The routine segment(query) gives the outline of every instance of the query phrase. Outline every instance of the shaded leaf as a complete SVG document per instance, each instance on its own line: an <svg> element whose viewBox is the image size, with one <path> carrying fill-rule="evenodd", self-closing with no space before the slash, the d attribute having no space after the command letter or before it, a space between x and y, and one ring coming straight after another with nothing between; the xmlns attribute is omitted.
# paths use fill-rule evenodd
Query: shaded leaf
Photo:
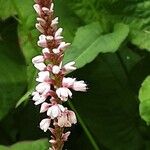
<svg viewBox="0 0 150 150"><path fill-rule="evenodd" d="M6 22L2 24L1 23L0 32L0 37L1 35L0 44L0 53L1 51L0 60L0 68L1 72L0 77L0 104L1 102L0 109L0 119L2 119L15 105L15 104L23 94L26 89L27 84L26 79L26 69L24 59L18 45L17 40L16 27L16 23L12 20L10 20ZM8 33L12 33L13 31L13 35Z"/></svg>
<svg viewBox="0 0 150 150"><path fill-rule="evenodd" d="M140 114L142 118L143 119L144 119L149 126L150 122L150 76L148 76L144 81L142 84L142 85L139 92L140 108Z"/></svg>

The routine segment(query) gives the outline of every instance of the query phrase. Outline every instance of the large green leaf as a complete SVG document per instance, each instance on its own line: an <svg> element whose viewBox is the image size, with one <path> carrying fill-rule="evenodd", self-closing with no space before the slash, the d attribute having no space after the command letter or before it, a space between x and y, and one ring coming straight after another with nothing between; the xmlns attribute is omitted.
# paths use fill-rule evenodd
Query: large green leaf
<svg viewBox="0 0 150 150"><path fill-rule="evenodd" d="M137 59L137 55L138 54L130 53L130 49L125 49L113 54L105 54L98 57L94 61L94 62L87 65L84 68L77 71L71 76L76 76L87 81L89 90L85 94L81 94L77 93L72 103L73 103L75 109L79 116L79 120L85 129L86 132L91 133L89 137L99 145L99 149L101 149L101 145L107 149L114 150L146 150L145 140L150 141L150 138L146 138L144 137L150 133L145 125L142 125L139 114L138 109L138 104L137 97L138 93L136 92L132 83L131 77L135 78L139 80L141 78L138 74L140 67L136 69L136 73L132 74L132 70L137 63L141 61L140 54L138 56L140 59ZM144 66L143 70L149 67ZM145 130L145 133L142 131Z"/></svg>
<svg viewBox="0 0 150 150"><path fill-rule="evenodd" d="M140 48L143 49L150 51L150 43L149 45L150 35L149 33L150 29L150 1L148 0L120 0L98 0L100 1L94 0L77 0L79 1L74 0L72 1L67 1L69 5L75 13L87 23L94 21L99 21L104 31L107 32L112 28L112 25L120 21L130 25L130 38L131 42Z"/></svg>
<svg viewBox="0 0 150 150"><path fill-rule="evenodd" d="M1 51L0 58L0 72L1 70L0 77L0 104L1 102L0 109L0 119L2 119L15 105L15 104L20 98L23 94L26 89L27 84L26 79L26 69L25 65L24 58L19 48L17 41L18 41L16 31L16 22L13 21L13 20L9 20L4 23L1 23L0 26L0 38L1 36L0 43L0 53Z"/></svg>
<svg viewBox="0 0 150 150"><path fill-rule="evenodd" d="M150 76L148 76L144 81L142 84L142 85L139 92L140 106L140 114L143 120L144 119L149 126L150 122Z"/></svg>
<svg viewBox="0 0 150 150"><path fill-rule="evenodd" d="M16 11L13 5L12 4L12 0L0 0L0 19L7 19L7 18L16 14Z"/></svg>
<svg viewBox="0 0 150 150"><path fill-rule="evenodd" d="M75 61L78 68L80 68L94 60L95 57L100 53L114 52L118 50L123 41L125 40L128 35L129 31L129 29L127 25L121 23L115 25L114 30L112 33L101 35L102 31L101 26L98 24L100 23L93 23L84 27L79 28L76 34L75 38L71 47L66 53L65 56L65 62L71 61Z"/></svg>
<svg viewBox="0 0 150 150"><path fill-rule="evenodd" d="M8 147L4 146L0 146L0 150L47 150L49 146L48 140L44 139L39 139L41 140L33 141L28 141L20 142Z"/></svg>

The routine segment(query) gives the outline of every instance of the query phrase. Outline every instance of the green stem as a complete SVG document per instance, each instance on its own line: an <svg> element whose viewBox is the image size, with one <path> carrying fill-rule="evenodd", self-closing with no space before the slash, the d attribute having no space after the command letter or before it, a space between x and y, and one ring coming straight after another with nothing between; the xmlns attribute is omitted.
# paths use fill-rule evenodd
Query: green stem
<svg viewBox="0 0 150 150"><path fill-rule="evenodd" d="M100 150L97 144L94 140L91 134L86 126L84 122L78 113L73 105L69 100L68 103L71 108L76 114L79 121L83 129L86 134L94 149L95 150Z"/></svg>

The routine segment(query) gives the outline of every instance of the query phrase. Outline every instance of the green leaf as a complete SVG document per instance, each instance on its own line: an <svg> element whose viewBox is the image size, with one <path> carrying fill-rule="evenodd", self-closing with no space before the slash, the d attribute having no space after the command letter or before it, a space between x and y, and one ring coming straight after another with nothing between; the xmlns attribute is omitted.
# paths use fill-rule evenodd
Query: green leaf
<svg viewBox="0 0 150 150"><path fill-rule="evenodd" d="M1 102L0 109L0 119L2 119L15 105L15 104L20 98L23 95L27 85L26 78L26 68L24 58L19 48L17 41L16 27L16 23L12 20L9 20L5 22L0 24L0 37L1 35L0 44L0 53L1 51L0 58L0 72L1 70L0 77L0 104Z"/></svg>
<svg viewBox="0 0 150 150"><path fill-rule="evenodd" d="M16 11L13 5L12 6L12 1L10 0L0 0L0 18L4 20L4 19L8 19L7 18L16 14Z"/></svg>
<svg viewBox="0 0 150 150"><path fill-rule="evenodd" d="M100 53L114 52L117 51L122 43L126 38L128 36L129 30L128 26L124 24L120 23L115 25L114 30L112 33L109 33L105 35L101 35L102 31L100 25L97 23L93 23L84 27L79 28L76 34L75 38L71 47L66 53L64 62L73 61L75 61L78 68L80 68L94 60L96 56Z"/></svg>
<svg viewBox="0 0 150 150"><path fill-rule="evenodd" d="M141 80L141 74L139 74L140 65L135 72L132 72L137 63L141 63L142 57L138 54L134 52L130 49L122 49L113 54L107 54L99 55L92 63L88 64L83 68L78 70L71 75L80 79L84 79L88 85L88 89L87 93L77 93L73 98L71 108L74 108L78 115L78 119L90 140L93 145L93 149L97 150L98 148L94 144L99 145L99 149L101 149L101 145L104 149L117 150L141 150L141 149L145 150L145 142L146 140L150 141L148 137L145 141L145 137L150 133L146 126L142 124L140 118L138 110L138 103L137 98L138 92L135 92L136 87L133 86L133 82L132 78L136 78L137 80ZM141 72L148 69L145 64ZM144 129L145 133L142 133Z"/></svg>
<svg viewBox="0 0 150 150"><path fill-rule="evenodd" d="M28 149L33 150L47 150L49 146L48 140L44 139L39 139L41 140L33 141L28 141L20 142L8 147L4 146L0 146L0 149L3 150L30 150Z"/></svg>
<svg viewBox="0 0 150 150"><path fill-rule="evenodd" d="M142 85L139 92L140 108L140 112L141 118L145 121L146 121L147 124L150 125L150 76L148 76L144 81L142 84Z"/></svg>

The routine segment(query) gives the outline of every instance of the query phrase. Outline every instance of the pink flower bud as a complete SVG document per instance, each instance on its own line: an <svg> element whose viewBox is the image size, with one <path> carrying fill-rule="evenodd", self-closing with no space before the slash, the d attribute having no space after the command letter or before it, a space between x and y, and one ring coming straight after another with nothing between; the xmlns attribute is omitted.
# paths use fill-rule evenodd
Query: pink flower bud
<svg viewBox="0 0 150 150"><path fill-rule="evenodd" d="M76 116L74 112L72 111L68 111L68 121L72 124L76 124L77 122Z"/></svg>
<svg viewBox="0 0 150 150"><path fill-rule="evenodd" d="M64 77L62 81L63 88L64 87L71 88L73 85L76 79L74 78L69 78L71 77L66 78Z"/></svg>
<svg viewBox="0 0 150 150"><path fill-rule="evenodd" d="M41 106L40 113L43 113L47 111L51 104L50 104L46 102L44 102Z"/></svg>
<svg viewBox="0 0 150 150"><path fill-rule="evenodd" d="M41 14L41 9L39 4L34 4L33 6L35 10L40 17Z"/></svg>
<svg viewBox="0 0 150 150"><path fill-rule="evenodd" d="M46 21L45 20L41 18L37 18L37 20L43 27L46 23Z"/></svg>
<svg viewBox="0 0 150 150"><path fill-rule="evenodd" d="M32 94L33 96L32 100L36 102L33 104L38 105L42 103L46 100L47 97L44 95L42 95L37 92L33 92Z"/></svg>
<svg viewBox="0 0 150 150"><path fill-rule="evenodd" d="M71 133L70 131L67 132L62 134L62 139L63 141L67 141L69 136Z"/></svg>
<svg viewBox="0 0 150 150"><path fill-rule="evenodd" d="M62 105L58 104L56 104L52 106L48 109L47 114L50 118L51 116L51 119L53 119L61 115L62 112L66 110L65 109Z"/></svg>
<svg viewBox="0 0 150 150"><path fill-rule="evenodd" d="M55 33L55 37L60 36L62 33L63 29L61 28L59 28Z"/></svg>
<svg viewBox="0 0 150 150"><path fill-rule="evenodd" d="M43 54L50 53L49 49L48 48L44 48L42 51Z"/></svg>
<svg viewBox="0 0 150 150"><path fill-rule="evenodd" d="M50 88L50 84L49 84L45 82L41 83L36 86L36 91L42 94L45 94L49 92Z"/></svg>
<svg viewBox="0 0 150 150"><path fill-rule="evenodd" d="M45 70L46 69L46 65L43 63L36 63L34 64L35 68L36 68L41 71Z"/></svg>
<svg viewBox="0 0 150 150"><path fill-rule="evenodd" d="M54 52L52 53L59 54L60 53L60 49L56 48L52 50Z"/></svg>
<svg viewBox="0 0 150 150"><path fill-rule="evenodd" d="M44 35L40 35L39 38L39 40L37 44L39 45L37 46L43 47L45 47L43 48L47 47L47 43L46 36Z"/></svg>
<svg viewBox="0 0 150 150"><path fill-rule="evenodd" d="M56 17L56 18L52 20L51 25L53 27L58 24L58 17Z"/></svg>
<svg viewBox="0 0 150 150"><path fill-rule="evenodd" d="M36 23L35 26L41 33L44 33L44 29L43 28L40 24L41 23Z"/></svg>
<svg viewBox="0 0 150 150"><path fill-rule="evenodd" d="M80 91L85 92L87 90L87 86L84 81L75 81L72 87L72 89L74 89L76 91Z"/></svg>
<svg viewBox="0 0 150 150"><path fill-rule="evenodd" d="M49 80L49 72L47 71L42 71L38 73L38 78L36 78L36 81L41 82L45 82Z"/></svg>
<svg viewBox="0 0 150 150"><path fill-rule="evenodd" d="M40 122L40 128L45 132L48 130L51 122L52 121L48 118L44 119Z"/></svg>
<svg viewBox="0 0 150 150"><path fill-rule="evenodd" d="M70 62L66 64L65 64L63 68L68 72L76 70L76 69L75 65L74 67L75 63L73 60L72 62Z"/></svg>
<svg viewBox="0 0 150 150"><path fill-rule="evenodd" d="M60 87L62 88L58 88L56 91L56 93L61 100L63 101L67 101L68 97L72 97L72 93L71 92L68 88L64 87Z"/></svg>
<svg viewBox="0 0 150 150"><path fill-rule="evenodd" d="M49 9L46 7L42 7L42 11L46 14L48 14L46 15L50 14L50 9Z"/></svg>
<svg viewBox="0 0 150 150"><path fill-rule="evenodd" d="M52 67L52 70L53 74L58 74L60 72L61 68L59 66L55 65Z"/></svg>
<svg viewBox="0 0 150 150"><path fill-rule="evenodd" d="M61 42L58 48L59 49L64 50L71 44L69 43Z"/></svg>
<svg viewBox="0 0 150 150"><path fill-rule="evenodd" d="M43 63L44 61L44 57L41 55L37 56L32 59L32 62L33 64L38 63Z"/></svg>

